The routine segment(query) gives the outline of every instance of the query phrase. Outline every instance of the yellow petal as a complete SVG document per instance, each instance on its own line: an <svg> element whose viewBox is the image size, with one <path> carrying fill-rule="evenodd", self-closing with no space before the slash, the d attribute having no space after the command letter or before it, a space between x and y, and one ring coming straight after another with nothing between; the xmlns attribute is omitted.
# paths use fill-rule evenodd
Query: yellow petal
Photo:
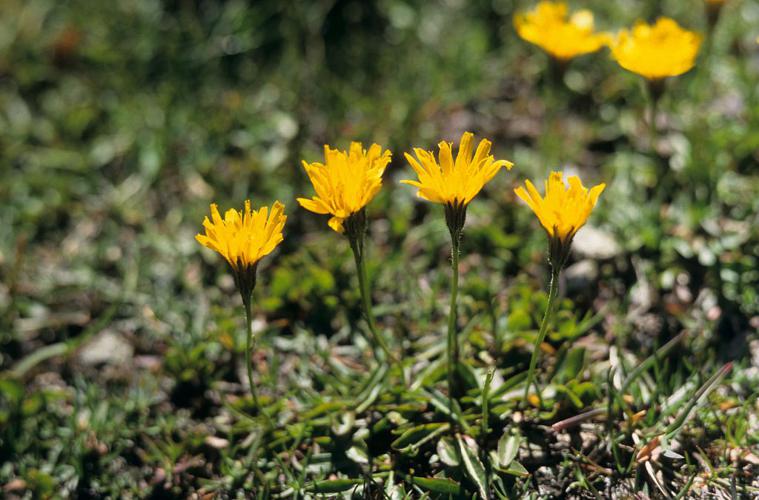
<svg viewBox="0 0 759 500"><path fill-rule="evenodd" d="M354 213L360 212L376 195L382 186L382 176L391 159L390 151L383 151L379 145L373 143L368 150L364 149L362 143L353 141L350 145L348 151L333 149L328 145L324 145L324 164L302 162L317 195L311 199L298 198L299 205L313 212L323 214L330 214L334 217L328 223L333 229L342 231L342 220Z"/></svg>
<svg viewBox="0 0 759 500"><path fill-rule="evenodd" d="M476 152L472 155L474 140L473 134L466 132L462 135L455 161L452 152L452 144L444 141L439 143L439 152L437 161L433 154L420 148L413 149L416 158L406 152L405 157L418 177L418 181L405 180L401 182L418 188L417 195L422 198L435 203L451 204L456 203L469 203L484 186L488 182L493 178L502 167L510 168L513 164L505 160L496 160L490 155L490 141L483 139L479 144Z"/></svg>

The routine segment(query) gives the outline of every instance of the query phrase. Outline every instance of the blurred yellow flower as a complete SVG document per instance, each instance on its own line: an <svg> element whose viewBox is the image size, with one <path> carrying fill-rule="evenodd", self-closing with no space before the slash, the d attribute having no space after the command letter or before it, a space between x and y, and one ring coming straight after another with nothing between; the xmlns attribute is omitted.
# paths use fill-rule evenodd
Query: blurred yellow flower
<svg viewBox="0 0 759 500"><path fill-rule="evenodd" d="M624 68L640 75L650 80L659 80L668 77L680 75L688 71L694 66L702 39L700 34L683 29L673 20L662 16L652 25L640 21L630 30L622 30L611 43L612 56Z"/></svg>
<svg viewBox="0 0 759 500"><path fill-rule="evenodd" d="M452 153L452 143L439 142L439 164L433 153L419 148L414 148L417 159L406 152L405 156L420 180L402 180L401 182L418 188L418 196L431 202L449 205L467 205L503 166L510 170L514 163L504 160L496 160L490 155L491 143L488 139L482 139L473 154L473 133L465 132L461 138L455 162Z"/></svg>
<svg viewBox="0 0 759 500"><path fill-rule="evenodd" d="M594 32L594 17L591 11L583 9L573 13L569 18L567 3L561 2L541 1L533 10L525 12L517 12L514 17L514 25L519 37L540 47L553 57L561 61L565 61L584 54L595 52L609 42L609 34Z"/></svg>
<svg viewBox="0 0 759 500"><path fill-rule="evenodd" d="M328 145L324 146L325 163L302 163L317 194L312 199L302 198L297 199L301 206L310 211L319 214L331 214L332 216L328 223L331 228L341 234L344 230L343 223L347 218L363 209L374 197L382 187L382 176L391 159L390 151L382 151L381 145L373 144L368 151L364 150L361 142L352 142L348 152L331 149Z"/></svg>
<svg viewBox="0 0 759 500"><path fill-rule="evenodd" d="M242 211L231 209L227 210L222 219L216 204L210 204L211 218L205 217L203 224L206 234L197 234L196 239L200 244L221 254L229 263L235 272L237 277L250 271L260 259L271 253L283 239L282 231L287 218L284 214L284 205L277 200L270 209L265 206L252 212L250 200L246 200Z"/></svg>
<svg viewBox="0 0 759 500"><path fill-rule="evenodd" d="M552 262L562 263L568 252L568 248L575 234L585 224L605 186L603 183L593 187L589 190L583 186L581 181L576 175L568 178L569 188L565 185L562 172L552 172L549 178L545 183L545 197L541 197L534 185L528 179L525 183L527 189L521 186L514 189L517 196L527 203L536 215L552 241Z"/></svg>

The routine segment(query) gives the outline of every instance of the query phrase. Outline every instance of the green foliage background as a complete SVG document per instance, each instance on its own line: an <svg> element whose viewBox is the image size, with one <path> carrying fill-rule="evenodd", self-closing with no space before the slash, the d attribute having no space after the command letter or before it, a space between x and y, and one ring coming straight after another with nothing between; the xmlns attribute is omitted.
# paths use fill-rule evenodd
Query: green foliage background
<svg viewBox="0 0 759 500"><path fill-rule="evenodd" d="M759 3L729 0L714 31L708 34L695 70L671 81L659 111L657 153L652 156L642 111L646 105L638 78L618 68L605 50L573 61L558 89L547 79L547 57L513 33L512 12L530 2L494 1L120 1L5 0L0 7L0 334L0 480L9 496L184 496L194 491L294 491L328 478L364 478L361 461L351 461L333 428L375 373L362 331L356 282L347 242L327 228L325 219L298 209L295 198L312 192L299 162L318 160L324 143L345 147L351 139L382 144L395 153L381 194L371 206L370 266L377 314L428 389L436 385L448 286L448 240L440 209L421 203L397 181L412 174L401 154L414 146L433 149L439 140L456 140L464 129L493 140L496 155L516 162L513 171L501 173L471 205L463 246L461 324L478 400L486 368L496 366L499 385L523 371L545 301L545 235L511 190L525 179L543 179L553 167L581 174L584 182L609 184L591 223L619 248L576 251L571 264L583 263L563 285L565 299L549 340L555 351L542 368L550 383L567 389L547 409L517 410L518 400L497 395L493 443L506 431L548 451L537 429L605 402L609 363L617 355L633 366L683 329L688 340L635 390L635 409L652 408L642 425L648 430L666 427L680 410L671 397L681 385L692 392L725 362L735 361L734 370L687 424L679 452L688 463L687 474L670 482L675 493L711 460L704 488L756 492L756 466L730 455L758 445L756 389L759 378L759 95ZM244 338L238 298L221 258L201 250L193 238L211 202L237 207L250 196L255 206L283 200L289 217L284 244L261 267L255 296L261 340L255 358L263 390L286 430L279 441L302 469L277 462L277 452L246 415L252 410L239 370ZM634 490L646 482L645 472L627 469L608 478L578 466L584 453L559 452L526 464L532 479L513 476L504 484L513 494ZM690 29L708 33L702 1L597 1L573 3L594 9L598 29L613 30L664 12ZM391 414L394 440L412 425L446 420L411 391L384 401L351 424L358 433ZM406 476L437 477L446 470L430 460L434 445L417 456L393 455L393 471ZM105 332L116 335L127 358L92 365L81 354ZM430 488L396 478L412 497ZM602 466L616 471L617 458L601 453ZM470 478L447 475L474 493ZM406 411L392 405L400 401L419 409Z"/></svg>

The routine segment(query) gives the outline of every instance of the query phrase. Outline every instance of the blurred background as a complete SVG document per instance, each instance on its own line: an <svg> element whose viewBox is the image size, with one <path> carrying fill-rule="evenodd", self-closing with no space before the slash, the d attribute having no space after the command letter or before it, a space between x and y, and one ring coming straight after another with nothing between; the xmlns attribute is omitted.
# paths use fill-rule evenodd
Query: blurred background
<svg viewBox="0 0 759 500"><path fill-rule="evenodd" d="M412 189L396 182L412 174L401 153L415 146L433 150L439 140L457 141L464 130L493 140L496 157L514 161L514 170L500 173L472 205L463 247L463 307L471 316L482 313L509 333L530 327L530 313L512 306L545 287L545 236L532 215L513 195L513 187L528 178L537 183L556 167L580 175L586 184L608 183L590 227L581 232L562 287L576 321L604 311L594 330L599 341L650 350L684 328L698 329L695 363L741 359L746 367L759 365L759 216L759 2L745 0L728 1L714 30L709 29L701 0L569 2L573 8L592 8L598 30L615 30L662 13L707 36L695 70L671 80L657 116L656 154L650 152L643 90L637 76L620 69L605 50L572 61L559 87L550 84L547 55L515 36L512 13L533 3L505 0L445 1L377 0L252 1L150 0L97 1L4 0L0 6L0 305L0 482L22 491L119 492L174 480L180 489L196 487L197 477L223 477L218 466L192 463L166 480L167 471L216 425L227 383L238 382L228 353L244 339L233 281L221 259L194 241L210 202L238 209L248 197L256 207L281 199L289 217L282 248L261 265L255 298L264 351L272 346L299 359L299 338L338 339L361 316L348 245L326 226L326 218L299 209L294 198L313 193L300 162L321 160L323 144L346 148L351 140L379 143L394 152L382 192L368 209L372 220L370 258L378 312L401 340L444 319L448 237L439 207L418 202ZM277 380L277 366L264 370L272 383ZM281 360L296 377L298 364Z"/></svg>

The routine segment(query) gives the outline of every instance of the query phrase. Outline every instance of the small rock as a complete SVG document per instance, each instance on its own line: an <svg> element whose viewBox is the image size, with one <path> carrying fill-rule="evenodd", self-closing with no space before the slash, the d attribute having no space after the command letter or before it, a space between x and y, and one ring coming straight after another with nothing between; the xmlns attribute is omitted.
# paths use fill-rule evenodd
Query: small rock
<svg viewBox="0 0 759 500"><path fill-rule="evenodd" d="M124 365L131 361L133 356L133 346L128 342L119 334L111 330L104 330L82 347L78 355L79 362L91 366L106 364L111 365Z"/></svg>
<svg viewBox="0 0 759 500"><path fill-rule="evenodd" d="M10 481L3 486L3 490L7 493L21 491L27 488L27 484L24 480L19 478L15 478Z"/></svg>
<svg viewBox="0 0 759 500"><path fill-rule="evenodd" d="M147 370L151 372L155 373L159 371L162 365L162 361L159 356L151 355L140 355L135 357L134 361L135 367Z"/></svg>
<svg viewBox="0 0 759 500"><path fill-rule="evenodd" d="M226 439L214 436L207 436L204 441L207 445L213 448L218 449L223 449L229 446L229 441Z"/></svg>
<svg viewBox="0 0 759 500"><path fill-rule="evenodd" d="M592 226L584 226L577 234L573 240L572 247L577 254L587 258L598 260L606 260L614 258L622 253L622 249L612 235L608 232Z"/></svg>
<svg viewBox="0 0 759 500"><path fill-rule="evenodd" d="M597 263L589 259L585 259L568 266L564 272L568 291L575 291L585 289L597 280L599 272Z"/></svg>
<svg viewBox="0 0 759 500"><path fill-rule="evenodd" d="M749 342L749 349L751 360L751 364L756 367L759 367L759 340L753 340Z"/></svg>

